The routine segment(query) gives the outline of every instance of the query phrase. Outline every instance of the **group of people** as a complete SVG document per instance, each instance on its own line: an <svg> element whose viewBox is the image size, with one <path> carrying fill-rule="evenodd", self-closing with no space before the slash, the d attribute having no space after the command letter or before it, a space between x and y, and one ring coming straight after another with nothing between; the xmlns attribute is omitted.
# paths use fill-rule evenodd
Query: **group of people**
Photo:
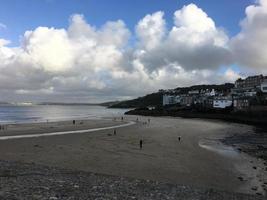
<svg viewBox="0 0 267 200"><path fill-rule="evenodd" d="M7 130L7 125L0 125L0 130Z"/></svg>
<svg viewBox="0 0 267 200"><path fill-rule="evenodd" d="M152 119L148 118L147 121L144 121L141 123L146 124L150 124L151 120ZM124 117L122 116L118 119L120 119L120 121L124 121ZM135 121L137 122L141 122L141 120L139 120L138 116ZM114 116L113 121L117 121L117 118L115 117Z"/></svg>
<svg viewBox="0 0 267 200"><path fill-rule="evenodd" d="M123 116L120 118L122 122L123 120L124 122L124 117ZM113 121L116 121L118 119L115 117L114 116Z"/></svg>
<svg viewBox="0 0 267 200"><path fill-rule="evenodd" d="M141 138L139 141L139 146L140 150L143 149L143 141ZM143 124L150 124L151 120L152 119L148 118L147 121L143 122ZM114 128L113 135L116 135L117 134L117 130L115 129ZM181 142L181 138L182 140L181 136L178 136L178 141ZM142 121L140 120L139 120L138 116L136 119L136 122ZM123 119L125 118L121 117L121 121L125 120ZM115 121L116 121L116 118L112 119Z"/></svg>
<svg viewBox="0 0 267 200"><path fill-rule="evenodd" d="M143 125L150 124L150 120L151 121L149 117L147 120L148 121L144 121L141 123L145 124ZM139 118L137 116L136 121L137 122L139 122ZM141 121L140 120L140 122L141 122Z"/></svg>

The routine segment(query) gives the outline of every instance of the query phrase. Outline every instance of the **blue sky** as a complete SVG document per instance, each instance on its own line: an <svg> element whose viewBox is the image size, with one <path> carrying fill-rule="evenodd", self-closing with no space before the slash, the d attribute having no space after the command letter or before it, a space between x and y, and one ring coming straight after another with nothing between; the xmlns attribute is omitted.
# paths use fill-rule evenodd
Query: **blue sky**
<svg viewBox="0 0 267 200"><path fill-rule="evenodd" d="M122 19L126 23L128 28L132 31L139 20L147 14L155 12L160 10L164 12L168 27L172 27L173 22L172 20L174 11L181 8L181 7L190 3L194 3L201 8L215 21L217 26L223 27L231 37L240 31L239 22L245 15L245 8L255 1L249 0L166 0L66 0L28 0L24 1L18 0L1 0L0 9L0 22L6 25L8 29L0 31L0 37L8 39L12 41L13 45L17 45L19 41L19 37L27 30L32 30L39 26L43 26L61 28L67 28L69 18L73 13L83 14L88 22L90 24L98 27L104 24L106 21Z"/></svg>

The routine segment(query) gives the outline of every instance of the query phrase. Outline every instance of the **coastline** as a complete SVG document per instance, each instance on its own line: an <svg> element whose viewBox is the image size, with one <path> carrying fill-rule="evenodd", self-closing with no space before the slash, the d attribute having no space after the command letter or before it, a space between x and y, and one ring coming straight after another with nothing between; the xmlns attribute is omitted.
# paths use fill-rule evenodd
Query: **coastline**
<svg viewBox="0 0 267 200"><path fill-rule="evenodd" d="M179 117L191 119L197 118L202 119L212 119L224 121L226 122L237 123L256 126L262 129L267 130L267 118L262 118L259 116L255 117L255 116L250 117L245 115L241 115L230 113L211 113L207 112L187 111L182 111L152 110L138 110L134 109L136 110L131 110L124 113L127 115L136 115L145 116L162 117L164 116Z"/></svg>

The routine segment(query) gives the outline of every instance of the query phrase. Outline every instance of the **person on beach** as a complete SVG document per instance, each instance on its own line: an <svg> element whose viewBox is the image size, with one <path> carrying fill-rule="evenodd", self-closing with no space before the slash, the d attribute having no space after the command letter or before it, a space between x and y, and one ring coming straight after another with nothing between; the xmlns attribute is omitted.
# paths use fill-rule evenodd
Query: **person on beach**
<svg viewBox="0 0 267 200"><path fill-rule="evenodd" d="M179 143L181 140L181 136L178 137Z"/></svg>
<svg viewBox="0 0 267 200"><path fill-rule="evenodd" d="M73 120L73 124L74 126L76 122L74 121L76 120Z"/></svg>
<svg viewBox="0 0 267 200"><path fill-rule="evenodd" d="M140 149L142 149L143 145L143 141L141 139L139 143Z"/></svg>
<svg viewBox="0 0 267 200"><path fill-rule="evenodd" d="M114 135L116 135L116 129L114 129Z"/></svg>
<svg viewBox="0 0 267 200"><path fill-rule="evenodd" d="M121 117L121 121L125 120L123 119L125 118Z"/></svg>

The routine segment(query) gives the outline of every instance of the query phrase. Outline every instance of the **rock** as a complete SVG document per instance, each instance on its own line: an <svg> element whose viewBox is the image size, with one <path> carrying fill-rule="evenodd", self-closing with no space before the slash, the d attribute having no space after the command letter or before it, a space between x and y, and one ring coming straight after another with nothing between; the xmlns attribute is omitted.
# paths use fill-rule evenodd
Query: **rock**
<svg viewBox="0 0 267 200"><path fill-rule="evenodd" d="M258 190L258 187L254 186L255 187L250 188L255 191Z"/></svg>

